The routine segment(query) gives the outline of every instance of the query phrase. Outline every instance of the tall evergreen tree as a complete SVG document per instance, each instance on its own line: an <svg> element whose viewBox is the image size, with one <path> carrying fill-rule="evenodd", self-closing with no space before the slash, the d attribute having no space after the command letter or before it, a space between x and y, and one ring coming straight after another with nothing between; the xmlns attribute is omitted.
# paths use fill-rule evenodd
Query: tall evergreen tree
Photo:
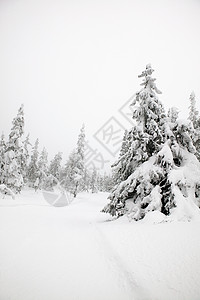
<svg viewBox="0 0 200 300"><path fill-rule="evenodd" d="M191 205L194 209L198 209L197 191L200 184L200 165L194 156L195 148L192 142L192 129L189 122L178 120L174 112L167 118L165 115L162 105L158 100L154 92L158 91L154 84L154 80L151 78L152 70L148 64L145 72L141 73L144 78L144 89L137 93L134 105L138 104L134 111L133 116L136 123L134 130L138 135L142 136L141 145L134 143L139 140L134 138L129 150L133 156L129 163L133 165L133 171L131 175L115 187L109 197L110 202L102 211L107 212L114 216L120 217L126 213L133 219L138 220L142 218L149 212L154 210L158 210L167 215L175 209L183 210L183 206ZM188 199L188 195L192 196L193 202L190 204L191 198ZM191 173L194 175L191 182Z"/></svg>
<svg viewBox="0 0 200 300"><path fill-rule="evenodd" d="M151 76L154 71L149 64L139 77L143 78L142 89L136 93L132 104L133 110L133 118L136 124L129 132L125 131L119 158L117 162L113 166L113 172L114 180L117 184L122 181L127 179L140 164L144 162L155 153L159 151L160 144L164 141L164 125L166 117L162 103L158 99L156 94L162 94L157 88L155 84L155 79Z"/></svg>
<svg viewBox="0 0 200 300"><path fill-rule="evenodd" d="M11 133L9 134L9 138L6 149L5 156L5 184L10 188L16 192L20 192L23 186L23 180L24 156L24 149L22 141L22 139L24 132L24 111L23 106L22 104L20 108L19 108L17 116L13 119L12 124Z"/></svg>

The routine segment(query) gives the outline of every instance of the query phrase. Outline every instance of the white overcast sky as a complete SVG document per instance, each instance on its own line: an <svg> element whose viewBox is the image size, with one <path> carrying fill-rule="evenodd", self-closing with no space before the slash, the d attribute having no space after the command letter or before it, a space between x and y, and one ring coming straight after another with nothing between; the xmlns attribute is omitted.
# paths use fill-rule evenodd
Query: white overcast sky
<svg viewBox="0 0 200 300"><path fill-rule="evenodd" d="M177 106L183 115L187 115L188 99L192 90L196 93L197 106L200 110L200 0L117 0L113 1L109 0L94 1L88 0L0 0L0 104L0 129L8 134L11 127L11 122L22 102L25 106L25 125L26 133L30 132L32 142L39 136L41 147L45 146L52 156L56 151L61 151L67 155L75 145L78 133L84 121L88 140L93 139L93 135L112 115L119 121L118 110L132 94L139 90L141 80L137 78L147 63L151 63L155 70L154 75L157 79L157 86L163 93L160 98L167 110L171 106Z"/></svg>

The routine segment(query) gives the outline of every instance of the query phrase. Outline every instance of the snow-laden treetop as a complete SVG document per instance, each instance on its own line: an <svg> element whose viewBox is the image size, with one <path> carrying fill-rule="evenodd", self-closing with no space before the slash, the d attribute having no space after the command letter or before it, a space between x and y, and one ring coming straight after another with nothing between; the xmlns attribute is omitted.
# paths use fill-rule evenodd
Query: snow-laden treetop
<svg viewBox="0 0 200 300"><path fill-rule="evenodd" d="M163 93L156 87L155 81L156 79L151 77L151 76L154 71L151 66L151 64L147 64L146 67L145 71L143 71L141 75L138 75L139 79L140 77L144 77L143 82L142 84L141 82L141 86L144 86L144 88L150 91L153 90L158 94L159 94Z"/></svg>

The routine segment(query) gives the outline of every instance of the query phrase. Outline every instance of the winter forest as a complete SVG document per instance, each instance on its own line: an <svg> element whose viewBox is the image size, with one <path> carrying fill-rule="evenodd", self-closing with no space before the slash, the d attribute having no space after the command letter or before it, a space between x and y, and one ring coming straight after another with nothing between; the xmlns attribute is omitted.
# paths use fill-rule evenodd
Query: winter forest
<svg viewBox="0 0 200 300"><path fill-rule="evenodd" d="M2 196L9 195L13 198L25 188L29 187L36 191L41 190L52 191L56 188L63 194L68 191L74 199L79 192L109 192L109 202L101 211L118 218L124 215L133 220L141 220L150 212L157 211L166 216L175 216L180 220L191 220L200 216L200 152L200 116L195 104L195 95L193 91L188 101L189 112L187 120L179 119L179 108L173 107L166 113L163 105L160 101L158 95L162 93L157 87L153 75L154 71L149 63L143 72L138 77L142 79L142 89L136 92L132 105L134 125L130 130L125 130L120 152L118 159L112 166L110 175L100 174L94 167L93 171L87 169L84 158L85 138L85 130L83 125L77 138L77 146L71 153L67 161L62 165L62 153L58 152L50 162L48 162L48 152L44 147L40 154L38 150L39 142L38 138L33 144L28 136L24 137L25 116L23 104L19 109L17 115L13 120L10 135L6 138L2 133L0 145L0 188Z"/></svg>
<svg viewBox="0 0 200 300"><path fill-rule="evenodd" d="M23 300L31 299L44 300L67 299L93 300L155 299L162 300L173 299L194 300L200 297L199 281L200 277L199 239L200 205L200 116L196 106L195 92L191 92L188 102L188 119L179 119L179 108L173 107L166 112L163 103L158 99L161 92L157 87L153 67L149 63L143 72L138 76L141 80L141 87L135 92L131 107L134 124L129 130L125 130L118 158L110 167L110 173L101 173L95 168L89 170L85 164L85 124L81 127L75 149L72 149L67 161L63 162L62 153L57 151L53 159L49 161L47 148L39 152L39 139L33 142L30 135L24 136L26 121L25 108L22 104L12 122L10 134L6 137L2 134L0 144L0 206L1 224L0 234L2 245L0 253L1 283L0 299Z"/></svg>
<svg viewBox="0 0 200 300"><path fill-rule="evenodd" d="M18 111L17 116L13 119L11 131L7 141L2 133L0 146L1 156L1 165L0 186L2 194L10 194L13 198L15 193L20 193L23 188L27 186L35 189L35 191L43 189L49 191L53 191L53 187L57 186L59 188L63 191L65 189L71 193L76 197L77 193L81 191L89 191L96 192L97 190L102 191L108 191L111 187L111 180L110 176L97 174L97 170L95 168L92 172L87 169L84 164L84 145L85 141L84 124L78 137L77 148L73 150L66 163L62 166L62 153L58 152L52 160L48 163L48 152L44 147L40 154L38 149L39 143L38 138L33 145L28 135L24 138L24 128L25 124L24 117L24 108L22 104Z"/></svg>

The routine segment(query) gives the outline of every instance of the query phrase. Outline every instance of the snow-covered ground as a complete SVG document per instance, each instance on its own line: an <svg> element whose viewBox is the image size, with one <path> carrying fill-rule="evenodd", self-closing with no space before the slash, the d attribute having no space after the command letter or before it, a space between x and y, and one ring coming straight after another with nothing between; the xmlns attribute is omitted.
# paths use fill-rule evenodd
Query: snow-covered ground
<svg viewBox="0 0 200 300"><path fill-rule="evenodd" d="M107 202L107 193L89 194L85 193L81 194L67 207L52 207L44 199L41 193L36 193L32 191L25 191L14 200L10 197L0 200L0 300L102 300L150 299L155 300L196 300L200 298L200 222L196 221L190 222L159 222L160 215L156 213L142 221L130 223L125 217L111 222L110 216L99 212Z"/></svg>

